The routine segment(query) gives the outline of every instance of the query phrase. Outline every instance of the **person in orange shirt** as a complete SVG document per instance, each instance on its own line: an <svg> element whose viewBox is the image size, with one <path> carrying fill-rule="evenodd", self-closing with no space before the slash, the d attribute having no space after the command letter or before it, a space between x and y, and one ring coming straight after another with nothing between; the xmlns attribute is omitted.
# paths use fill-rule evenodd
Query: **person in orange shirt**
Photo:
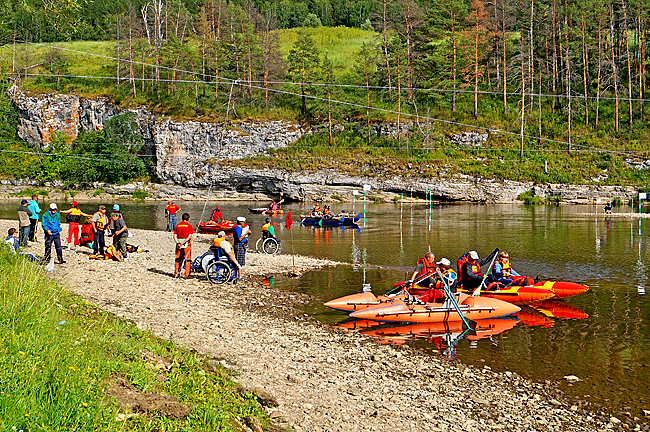
<svg viewBox="0 0 650 432"><path fill-rule="evenodd" d="M182 221L174 228L174 239L176 244L175 251L175 263L174 278L179 277L180 273L180 269L184 266L184 278L189 277L191 265L191 240L193 232L193 228L187 221L191 218L187 212L182 215Z"/></svg>
<svg viewBox="0 0 650 432"><path fill-rule="evenodd" d="M168 219L168 227L167 231L174 231L176 226L177 218L177 213L180 209L172 200L168 200L168 204L165 208L165 213Z"/></svg>

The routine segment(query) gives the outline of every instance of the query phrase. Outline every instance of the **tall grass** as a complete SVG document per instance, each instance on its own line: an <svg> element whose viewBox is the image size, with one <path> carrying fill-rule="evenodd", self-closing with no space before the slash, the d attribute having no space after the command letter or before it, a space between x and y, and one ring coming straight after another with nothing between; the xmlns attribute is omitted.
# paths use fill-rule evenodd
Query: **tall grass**
<svg viewBox="0 0 650 432"><path fill-rule="evenodd" d="M163 341L137 329L134 325L98 310L95 306L69 294L55 281L43 276L41 268L18 256L10 255L5 248L0 248L0 392L0 430L97 431L121 429L140 430L234 430L233 418L244 416L261 416L261 412L250 395L242 396L233 391L234 385L226 371L222 369L215 373L206 373L201 367L201 359L171 343ZM189 415L181 419L173 419L152 413L129 418L127 426L117 420L118 406L106 398L105 390L112 377L122 376L141 391L153 391L177 396L180 402L194 406ZM165 373L167 381L161 382L155 378L162 372L149 366L141 359L140 350L147 350L162 357L175 359L172 370Z"/></svg>

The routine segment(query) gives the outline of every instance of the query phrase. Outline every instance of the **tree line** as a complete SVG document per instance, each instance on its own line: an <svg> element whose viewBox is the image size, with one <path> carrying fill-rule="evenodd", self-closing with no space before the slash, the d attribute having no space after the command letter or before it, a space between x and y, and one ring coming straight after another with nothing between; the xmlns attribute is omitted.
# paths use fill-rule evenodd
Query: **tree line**
<svg viewBox="0 0 650 432"><path fill-rule="evenodd" d="M500 124L520 133L523 153L524 136L551 137L568 142L570 152L576 130L604 130L617 133L623 128L645 128L645 103L647 80L648 13L650 4L639 0L440 0L435 2L403 0L345 3L349 10L366 5L353 24L371 26L377 36L362 45L352 67L346 74L335 74L332 60L316 49L308 27L301 30L287 58L280 56L278 27L301 24L312 26L339 22L340 4L312 2L305 12L305 19L288 22L282 10L283 2L229 2L222 0L154 0L142 2L124 1L104 15L103 30L115 43L113 70L118 91L161 98L184 98L193 102L197 111L206 105L221 112L244 107L261 109L291 105L304 116L327 118L331 143L333 120L366 117L369 132L373 105L389 110L399 123L404 116L443 116L447 119L473 119L476 125ZM60 75L67 69L62 53L53 53L45 65ZM356 103L354 107L334 103L340 100Z"/></svg>

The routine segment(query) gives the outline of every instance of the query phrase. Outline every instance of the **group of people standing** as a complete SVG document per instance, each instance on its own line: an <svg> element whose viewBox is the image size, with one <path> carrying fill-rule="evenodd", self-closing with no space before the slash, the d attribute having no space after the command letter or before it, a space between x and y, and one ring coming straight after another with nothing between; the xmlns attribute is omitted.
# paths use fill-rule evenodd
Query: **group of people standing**
<svg viewBox="0 0 650 432"><path fill-rule="evenodd" d="M85 213L80 209L77 201L72 201L70 209L59 211L57 203L51 203L47 211L40 217L45 242L44 261L50 261L53 246L57 256L57 262L61 264L65 263L61 241L61 214L66 215L68 226L67 248L76 251L79 245L92 247L93 253L90 258L103 259L105 252L105 236L112 236L115 249L120 251L122 259L128 259L126 242L128 235L128 230L121 213L119 205L115 204L110 219L106 216L106 207L102 204L93 215ZM31 201L21 200L21 204L17 211L19 222L19 246L27 246L27 241L37 241L36 235L40 209L37 196L33 195ZM82 218L86 219L82 225Z"/></svg>

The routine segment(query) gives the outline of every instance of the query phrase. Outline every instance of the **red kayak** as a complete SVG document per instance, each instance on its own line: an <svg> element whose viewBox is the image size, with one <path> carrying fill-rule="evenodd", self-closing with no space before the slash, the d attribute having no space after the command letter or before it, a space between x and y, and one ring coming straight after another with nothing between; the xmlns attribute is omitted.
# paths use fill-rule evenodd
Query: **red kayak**
<svg viewBox="0 0 650 432"><path fill-rule="evenodd" d="M197 224L198 231L206 233L217 233L220 231L231 232L236 224L231 221L225 221L220 223L216 223L212 221L202 222Z"/></svg>
<svg viewBox="0 0 650 432"><path fill-rule="evenodd" d="M574 320L587 318L589 315L586 313L569 304L558 301L545 301L530 306L548 317L560 319L574 319Z"/></svg>

